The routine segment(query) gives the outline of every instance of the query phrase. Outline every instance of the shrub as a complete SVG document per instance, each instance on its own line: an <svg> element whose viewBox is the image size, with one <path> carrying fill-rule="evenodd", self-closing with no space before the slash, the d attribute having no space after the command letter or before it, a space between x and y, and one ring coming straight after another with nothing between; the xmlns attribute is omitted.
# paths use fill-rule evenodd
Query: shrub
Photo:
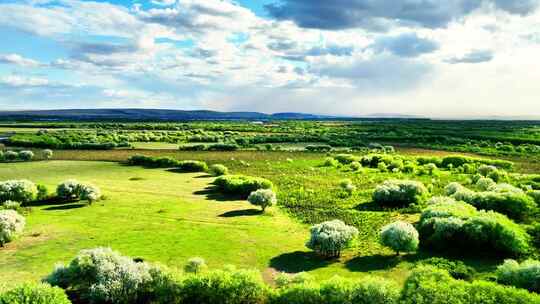
<svg viewBox="0 0 540 304"><path fill-rule="evenodd" d="M36 197L37 192L37 188L35 184L30 181L26 180L9 180L4 182L0 182L0 203L9 200L16 201L24 203L34 200Z"/></svg>
<svg viewBox="0 0 540 304"><path fill-rule="evenodd" d="M25 225L25 221L24 217L19 214L14 210L0 210L0 247L16 238L23 230Z"/></svg>
<svg viewBox="0 0 540 304"><path fill-rule="evenodd" d="M241 148L240 147L240 146L236 144L216 143L218 144L211 144L206 147L207 150L210 151L235 151Z"/></svg>
<svg viewBox="0 0 540 304"><path fill-rule="evenodd" d="M331 258L339 257L342 250L346 248L358 234L358 230L354 227L348 226L343 222L339 220L333 220L312 226L310 230L310 238L306 245L309 248L326 257Z"/></svg>
<svg viewBox="0 0 540 304"><path fill-rule="evenodd" d="M20 208L21 204L19 202L11 201L7 201L3 202L0 209L18 210Z"/></svg>
<svg viewBox="0 0 540 304"><path fill-rule="evenodd" d="M263 178L253 177L241 175L225 175L217 178L214 182L218 189L223 192L229 194L233 194L243 196L241 197L246 197L253 192L260 189L271 189L273 186L272 182L268 180Z"/></svg>
<svg viewBox="0 0 540 304"><path fill-rule="evenodd" d="M53 151L49 149L46 149L42 151L43 157L45 159L51 159L53 156Z"/></svg>
<svg viewBox="0 0 540 304"><path fill-rule="evenodd" d="M14 151L6 151L3 156L4 160L9 161L14 161L18 159L20 154Z"/></svg>
<svg viewBox="0 0 540 304"><path fill-rule="evenodd" d="M453 261L443 258L437 257L433 257L419 262L420 265L428 265L433 266L446 271L455 279L470 281L472 280L476 273L475 269L471 267L466 265L461 261L457 260Z"/></svg>
<svg viewBox="0 0 540 304"><path fill-rule="evenodd" d="M376 188L373 194L373 201L384 206L397 207L405 207L414 204L420 204L426 199L428 192L427 188L420 182L403 180L388 180Z"/></svg>
<svg viewBox="0 0 540 304"><path fill-rule="evenodd" d="M249 195L247 200L252 204L256 206L260 206L261 207L263 212L264 212L266 208L276 204L277 200L276 198L276 194L270 189L260 189L253 192Z"/></svg>
<svg viewBox="0 0 540 304"><path fill-rule="evenodd" d="M170 157L150 157L142 155L135 155L128 158L128 163L129 165L149 167L152 168L171 168L179 166L179 161Z"/></svg>
<svg viewBox="0 0 540 304"><path fill-rule="evenodd" d="M151 286L155 276L159 276L159 270L145 263L136 263L131 258L123 256L109 248L95 248L97 249L83 250L66 266L59 265L51 274L44 279L49 284L67 289L75 294L81 299L95 303L136 303L145 295L147 286Z"/></svg>
<svg viewBox="0 0 540 304"><path fill-rule="evenodd" d="M532 260L527 260L521 263L521 264L514 260L505 260L504 263L497 268L496 274L498 282L503 284L526 289L533 292L540 292L540 261Z"/></svg>
<svg viewBox="0 0 540 304"><path fill-rule="evenodd" d="M359 159L360 158L356 156L351 154L338 154L334 156L334 159L338 161L338 162L342 164L347 165L355 161L358 161Z"/></svg>
<svg viewBox="0 0 540 304"><path fill-rule="evenodd" d="M50 285L41 283L33 284L26 283L16 287L0 295L0 303L3 304L71 304L63 289L56 287L51 287Z"/></svg>
<svg viewBox="0 0 540 304"><path fill-rule="evenodd" d="M476 187L477 187L482 191L488 191L493 190L496 186L496 185L495 181L490 178L486 177L481 177L476 183Z"/></svg>
<svg viewBox="0 0 540 304"><path fill-rule="evenodd" d="M482 165L478 168L477 172L481 175L485 177L487 177L490 173L498 170L497 167L490 165Z"/></svg>
<svg viewBox="0 0 540 304"><path fill-rule="evenodd" d="M309 145L305 147L305 150L311 152L328 152L332 150L332 147L328 145Z"/></svg>
<svg viewBox="0 0 540 304"><path fill-rule="evenodd" d="M214 164L209 167L209 173L214 176L218 176L227 175L228 173L228 168L225 166L221 164Z"/></svg>
<svg viewBox="0 0 540 304"><path fill-rule="evenodd" d="M356 190L356 186L354 185L350 179L345 179L341 180L339 185L341 189L345 191L350 195Z"/></svg>
<svg viewBox="0 0 540 304"><path fill-rule="evenodd" d="M194 273L196 274L206 270L208 268L204 259L199 257L193 257L195 258L190 258L187 263L184 267L184 272L189 273Z"/></svg>
<svg viewBox="0 0 540 304"><path fill-rule="evenodd" d="M48 198L49 196L49 191L48 189L45 185L39 184L37 186L37 200L44 200Z"/></svg>
<svg viewBox="0 0 540 304"><path fill-rule="evenodd" d="M377 169L381 172L388 172L388 167L385 162L380 162L379 164L378 162Z"/></svg>
<svg viewBox="0 0 540 304"><path fill-rule="evenodd" d="M445 203L456 203L456 200L450 197L444 196L434 196L427 201L427 206L431 205Z"/></svg>
<svg viewBox="0 0 540 304"><path fill-rule="evenodd" d="M419 240L419 234L412 224L406 222L398 221L385 226L381 230L380 236L380 240L381 244L388 247L392 249L399 255L400 252L410 252L414 251L418 248Z"/></svg>
<svg viewBox="0 0 540 304"><path fill-rule="evenodd" d="M19 158L24 161L30 161L34 158L34 154L33 152L28 150L24 150L24 151L19 152Z"/></svg>
<svg viewBox="0 0 540 304"><path fill-rule="evenodd" d="M323 166L328 167L334 167L338 166L339 162L335 159L331 157L327 157L324 162L323 165Z"/></svg>
<svg viewBox="0 0 540 304"><path fill-rule="evenodd" d="M313 280L313 278L309 273L303 272L292 274L281 272L276 276L275 281L277 287L280 288L287 287L294 284L302 284L310 282L314 281Z"/></svg>
<svg viewBox="0 0 540 304"><path fill-rule="evenodd" d="M471 283L461 280L455 280L444 270L428 266L424 266L416 268L407 279L401 297L400 304L445 304L478 303L487 304L536 303L540 303L540 296L530 293L525 290L521 290L510 287L502 286L495 283L479 281L474 281Z"/></svg>
<svg viewBox="0 0 540 304"><path fill-rule="evenodd" d="M483 251L501 255L519 256L527 253L529 249L529 236L520 225L513 222L503 215L492 212L478 211L472 206L463 202L441 203L428 206L422 213L418 227L420 238L420 243L424 246L440 250L464 249L470 252Z"/></svg>
<svg viewBox="0 0 540 304"><path fill-rule="evenodd" d="M75 180L71 179L63 182L58 185L56 191L57 196L63 199L74 199L79 197L80 193L80 183Z"/></svg>
<svg viewBox="0 0 540 304"><path fill-rule="evenodd" d="M540 205L540 190L532 190L527 193L535 202L539 207Z"/></svg>
<svg viewBox="0 0 540 304"><path fill-rule="evenodd" d="M205 304L221 303L236 304L255 304L264 303L268 296L268 289L261 279L260 272L249 270L231 270L229 271L219 270L201 273L197 275L191 275L184 278L180 283L178 287L179 303L186 304L192 303Z"/></svg>
<svg viewBox="0 0 540 304"><path fill-rule="evenodd" d="M358 170L362 169L362 165L357 161L355 161L350 164L350 167L353 172L354 171L360 171Z"/></svg>
<svg viewBox="0 0 540 304"><path fill-rule="evenodd" d="M187 160L183 161L178 162L177 167L181 172L203 172L208 171L208 167L206 163L201 161Z"/></svg>
<svg viewBox="0 0 540 304"><path fill-rule="evenodd" d="M80 184L79 187L79 196L81 200L87 200L90 204L100 199L101 197L101 193L100 189L96 186L88 184Z"/></svg>
<svg viewBox="0 0 540 304"><path fill-rule="evenodd" d="M429 163L425 165L424 168L426 171L429 176L430 174L430 176L435 174L438 168L434 163Z"/></svg>

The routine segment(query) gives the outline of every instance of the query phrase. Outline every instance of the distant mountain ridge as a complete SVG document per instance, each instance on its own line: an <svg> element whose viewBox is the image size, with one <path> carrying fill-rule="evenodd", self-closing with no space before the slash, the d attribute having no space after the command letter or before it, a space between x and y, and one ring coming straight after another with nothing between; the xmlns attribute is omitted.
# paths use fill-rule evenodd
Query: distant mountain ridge
<svg viewBox="0 0 540 304"><path fill-rule="evenodd" d="M301 120L305 120L338 118L337 116L319 115L292 112L288 113L281 113L269 114L257 112L224 112L205 110L177 110L155 109L133 109L128 108L124 109L69 109L47 110L29 110L7 111L0 111L0 119L5 120L10 119L25 120L23 119L42 120L147 120L168 121L191 120L274 120L278 119L285 120L290 119Z"/></svg>

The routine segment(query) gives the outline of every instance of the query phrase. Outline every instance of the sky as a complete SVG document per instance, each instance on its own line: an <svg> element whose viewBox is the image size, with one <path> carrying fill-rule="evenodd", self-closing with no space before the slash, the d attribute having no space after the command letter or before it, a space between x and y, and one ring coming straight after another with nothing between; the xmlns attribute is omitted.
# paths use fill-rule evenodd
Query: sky
<svg viewBox="0 0 540 304"><path fill-rule="evenodd" d="M70 0L0 0L0 110L80 108L123 108L204 109L223 111L295 112L358 116L374 114L419 115L433 117L517 116L540 115L540 0L218 0L112 0L92 1Z"/></svg>

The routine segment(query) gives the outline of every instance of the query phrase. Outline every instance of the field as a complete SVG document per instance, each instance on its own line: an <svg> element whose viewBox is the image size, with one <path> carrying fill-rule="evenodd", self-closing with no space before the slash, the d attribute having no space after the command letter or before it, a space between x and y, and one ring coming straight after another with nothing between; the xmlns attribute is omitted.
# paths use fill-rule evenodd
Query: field
<svg viewBox="0 0 540 304"><path fill-rule="evenodd" d="M51 159L46 160L44 150L33 146L34 159L30 161L17 160L0 163L0 180L28 179L49 189L49 199L28 202L21 211L27 222L24 232L17 238L0 249L0 284L5 288L25 282L37 282L51 272L57 263L68 263L80 250L99 247L109 247L126 255L153 264L164 265L181 274L185 264L191 257L203 257L210 269L218 269L228 265L259 270L265 283L274 287L279 273L308 273L319 282L336 276L357 279L373 276L389 279L401 286L418 265L435 257L461 262L472 270L474 280L493 280L497 267L512 255L498 254L486 247L469 252L437 251L424 247L399 255L380 243L381 227L400 220L419 226L422 212L427 206L425 200L419 205L388 207L375 202L374 190L387 180L415 180L426 186L428 197L448 196L446 186L454 181L476 192L487 191L474 181L480 167L488 165L499 166L500 183L526 196L538 189L540 179L537 174L540 170L536 157L528 154L507 154L494 156L489 153L455 152L450 147L440 150L400 143L395 150L387 144L360 148L335 147L325 152L305 151L307 147L324 144L315 141L299 142L262 143L229 151L182 151L177 147L196 144L191 142L135 141L128 147L105 149L85 149L55 149ZM220 192L213 183L216 178L205 172L182 173L175 165L166 165L161 168L128 164L128 159L136 155L144 155L150 159L176 161L190 160L205 161L208 165L223 164L232 174L265 178L273 183L278 203L263 213L244 198ZM337 219L358 229L358 236L336 259L325 258L306 247L312 225ZM54 200L56 186L69 178L100 187L103 197L92 204L79 200L65 202ZM536 207L525 215L508 213L523 231L537 224L538 211ZM468 167L444 164L455 156L460 161L470 162ZM531 245L531 250L521 259L538 257L538 249ZM3 150L22 150L30 148L13 146L10 141ZM243 125L230 124L229 129L239 129ZM344 180L353 187L350 191L343 186ZM361 168L355 170L350 162L357 162ZM69 135L72 130L67 128L61 132ZM20 134L33 134L25 128ZM92 126L80 125L80 130ZM412 171L407 171L407 166L413 166Z"/></svg>

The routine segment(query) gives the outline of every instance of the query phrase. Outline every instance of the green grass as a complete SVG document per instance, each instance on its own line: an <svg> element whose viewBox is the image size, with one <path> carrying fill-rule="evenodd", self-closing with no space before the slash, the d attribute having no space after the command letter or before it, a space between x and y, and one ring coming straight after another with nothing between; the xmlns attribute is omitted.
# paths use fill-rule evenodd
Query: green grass
<svg viewBox="0 0 540 304"><path fill-rule="evenodd" d="M133 146L134 149L139 149L146 150L144 149L155 150L177 150L180 146L177 144L161 142L131 142L133 143L129 143Z"/></svg>
<svg viewBox="0 0 540 304"><path fill-rule="evenodd" d="M204 257L213 269L229 263L242 267L254 267L262 271L267 281L276 270L295 272L300 271L311 271L316 277L327 278L337 274L348 276L360 276L369 270L401 280L408 271L406 259L402 265L389 271L384 269L394 265L393 257L361 257L355 249L348 250L339 261L330 263L314 256L304 246L308 233L308 227L296 222L275 207L266 215L260 215L245 201L231 201L205 190L213 179L204 174L178 174L159 169L144 169L107 162L50 161L0 165L2 179L25 178L47 185L51 190L60 182L69 178L76 178L82 182L90 182L100 186L107 198L90 206L79 204L34 206L27 216L27 226L23 236L0 250L0 284L10 284L31 280L38 280L51 271L57 262L68 262L80 249L108 246L127 255L165 264L173 268L181 268L188 258L195 256Z"/></svg>

